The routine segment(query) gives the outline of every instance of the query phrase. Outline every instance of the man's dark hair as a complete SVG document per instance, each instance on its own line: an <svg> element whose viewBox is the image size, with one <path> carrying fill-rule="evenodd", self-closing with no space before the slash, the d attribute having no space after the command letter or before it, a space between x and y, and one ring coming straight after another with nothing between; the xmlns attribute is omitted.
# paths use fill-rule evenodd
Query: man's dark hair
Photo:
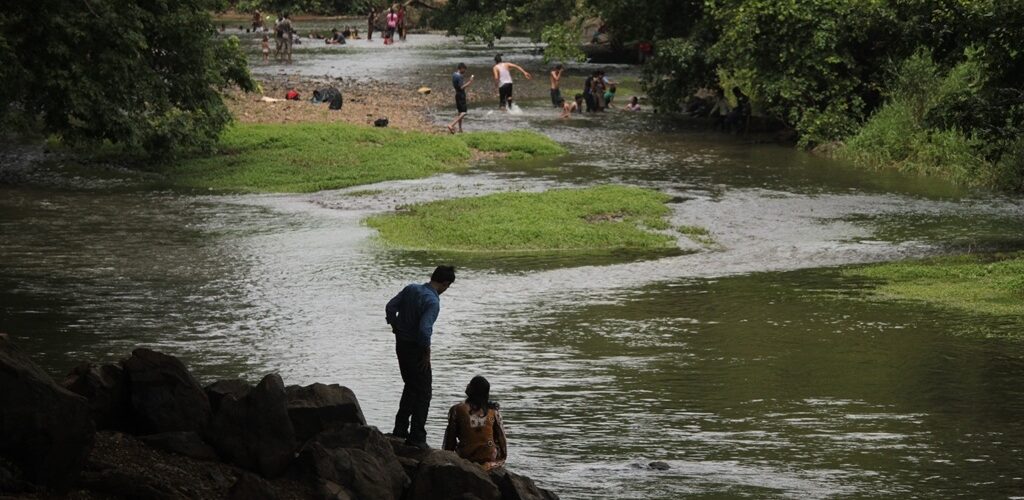
<svg viewBox="0 0 1024 500"><path fill-rule="evenodd" d="M559 63L560 64L556 64L554 67L555 70L561 70L565 67L563 65Z"/></svg>
<svg viewBox="0 0 1024 500"><path fill-rule="evenodd" d="M733 94L738 96L738 95L742 94L740 87L736 86L734 86L732 90Z"/></svg>
<svg viewBox="0 0 1024 500"><path fill-rule="evenodd" d="M455 280L455 268L452 266L438 266L434 271L430 280L438 283L453 283Z"/></svg>
<svg viewBox="0 0 1024 500"><path fill-rule="evenodd" d="M500 53L496 55L494 59L496 63L498 63L502 62L502 53L501 55Z"/></svg>
<svg viewBox="0 0 1024 500"><path fill-rule="evenodd" d="M461 62L457 64L457 69L467 69L467 67L465 63L461 63Z"/></svg>
<svg viewBox="0 0 1024 500"><path fill-rule="evenodd" d="M575 94L574 99L578 101L584 99L584 95L580 93L576 93L578 94Z"/></svg>

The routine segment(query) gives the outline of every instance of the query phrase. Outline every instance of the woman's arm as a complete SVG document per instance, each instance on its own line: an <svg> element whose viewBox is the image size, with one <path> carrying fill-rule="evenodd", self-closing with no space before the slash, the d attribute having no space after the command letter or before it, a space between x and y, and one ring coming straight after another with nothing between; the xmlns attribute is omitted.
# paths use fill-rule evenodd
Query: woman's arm
<svg viewBox="0 0 1024 500"><path fill-rule="evenodd" d="M507 459L507 441L499 411L495 408L495 421L493 429L493 435L497 450L497 461L503 461Z"/></svg>
<svg viewBox="0 0 1024 500"><path fill-rule="evenodd" d="M449 410L448 424L444 436L442 449L444 450L455 451L457 447L457 426L455 406L454 406Z"/></svg>

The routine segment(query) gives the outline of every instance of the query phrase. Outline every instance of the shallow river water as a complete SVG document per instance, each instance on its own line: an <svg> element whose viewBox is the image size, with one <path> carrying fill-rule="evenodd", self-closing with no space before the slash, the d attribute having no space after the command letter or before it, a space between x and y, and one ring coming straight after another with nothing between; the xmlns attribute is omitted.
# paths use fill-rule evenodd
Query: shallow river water
<svg viewBox="0 0 1024 500"><path fill-rule="evenodd" d="M401 389L391 333L383 322L383 304L404 285L424 280L437 262L454 262L459 280L444 296L433 347L434 395L428 428L430 444L440 445L445 413L473 374L487 375L508 427L511 466L567 498L896 497L1024 497L1024 344L1008 337L1021 329L1021 321L945 312L914 304L869 300L870 283L842 277L841 266L956 252L1024 248L1023 200L962 191L940 181L858 169L786 148L708 132L658 114L613 114L562 121L542 102L522 102L524 114L511 116L473 108L466 128L500 130L529 128L548 134L571 151L565 158L484 163L462 173L305 195L205 196L114 187L0 186L0 327L55 375L63 374L78 360L114 361L143 344L183 357L202 380L280 372L287 383L336 382L353 388L370 423L388 431ZM395 251L379 245L361 219L406 203L513 190L538 190L612 182L649 187L672 194L672 223L707 227L717 244L705 248L681 238L679 252L658 256L545 254L491 257ZM458 45L437 36L386 51L378 45L345 48L346 53L299 53L292 67L260 67L266 73L341 74L355 68L370 77L383 78L414 62L422 78L443 81L458 58L484 69L490 52ZM527 42L509 39L501 49L534 71L542 64ZM667 471L647 468L651 461L667 462ZM451 118L451 110L438 110L438 124Z"/></svg>

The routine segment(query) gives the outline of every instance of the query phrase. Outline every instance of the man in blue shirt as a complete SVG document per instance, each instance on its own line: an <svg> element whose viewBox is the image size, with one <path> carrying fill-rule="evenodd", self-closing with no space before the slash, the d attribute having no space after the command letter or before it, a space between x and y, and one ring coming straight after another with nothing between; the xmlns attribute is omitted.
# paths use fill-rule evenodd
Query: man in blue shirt
<svg viewBox="0 0 1024 500"><path fill-rule="evenodd" d="M454 266L439 266L434 271L429 282L424 284L410 284L386 304L386 319L396 337L396 352L404 385L392 435L407 438L406 444L427 449L425 424L432 393L432 376L430 360L430 345L433 327L439 313L440 305L439 297L455 280Z"/></svg>
<svg viewBox="0 0 1024 500"><path fill-rule="evenodd" d="M462 122L468 112L466 88L470 86L474 81L475 75L471 75L467 82L464 77L467 67L464 63L459 63L457 67L457 71L452 74L452 83L455 91L456 117L447 127L450 133L456 133L455 126L458 125L458 132L462 133Z"/></svg>

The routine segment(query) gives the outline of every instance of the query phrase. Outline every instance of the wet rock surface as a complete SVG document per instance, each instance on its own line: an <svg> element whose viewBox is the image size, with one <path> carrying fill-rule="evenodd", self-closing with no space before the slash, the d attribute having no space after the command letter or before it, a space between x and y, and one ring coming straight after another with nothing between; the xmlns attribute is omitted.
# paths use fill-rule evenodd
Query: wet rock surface
<svg viewBox="0 0 1024 500"><path fill-rule="evenodd" d="M532 480L503 469L488 472L451 452L405 446L403 440L383 435L376 427L368 426L353 392L340 385L285 386L279 375L269 374L254 386L242 380L223 380L202 389L179 359L152 350L137 349L118 365L79 364L64 381L81 396L59 386L0 334L0 412L5 432L0 438L0 492L13 498L144 498L149 499L210 498L280 500L305 498L389 500L470 498L479 499L550 499L558 497L536 486ZM94 418L104 422L104 430L94 431Z"/></svg>
<svg viewBox="0 0 1024 500"><path fill-rule="evenodd" d="M74 480L92 444L94 428L86 399L59 386L8 339L6 335L0 334L0 423L2 427L0 434L0 456L10 467L3 476L11 476L6 482L16 484L18 477L39 484L62 486Z"/></svg>

